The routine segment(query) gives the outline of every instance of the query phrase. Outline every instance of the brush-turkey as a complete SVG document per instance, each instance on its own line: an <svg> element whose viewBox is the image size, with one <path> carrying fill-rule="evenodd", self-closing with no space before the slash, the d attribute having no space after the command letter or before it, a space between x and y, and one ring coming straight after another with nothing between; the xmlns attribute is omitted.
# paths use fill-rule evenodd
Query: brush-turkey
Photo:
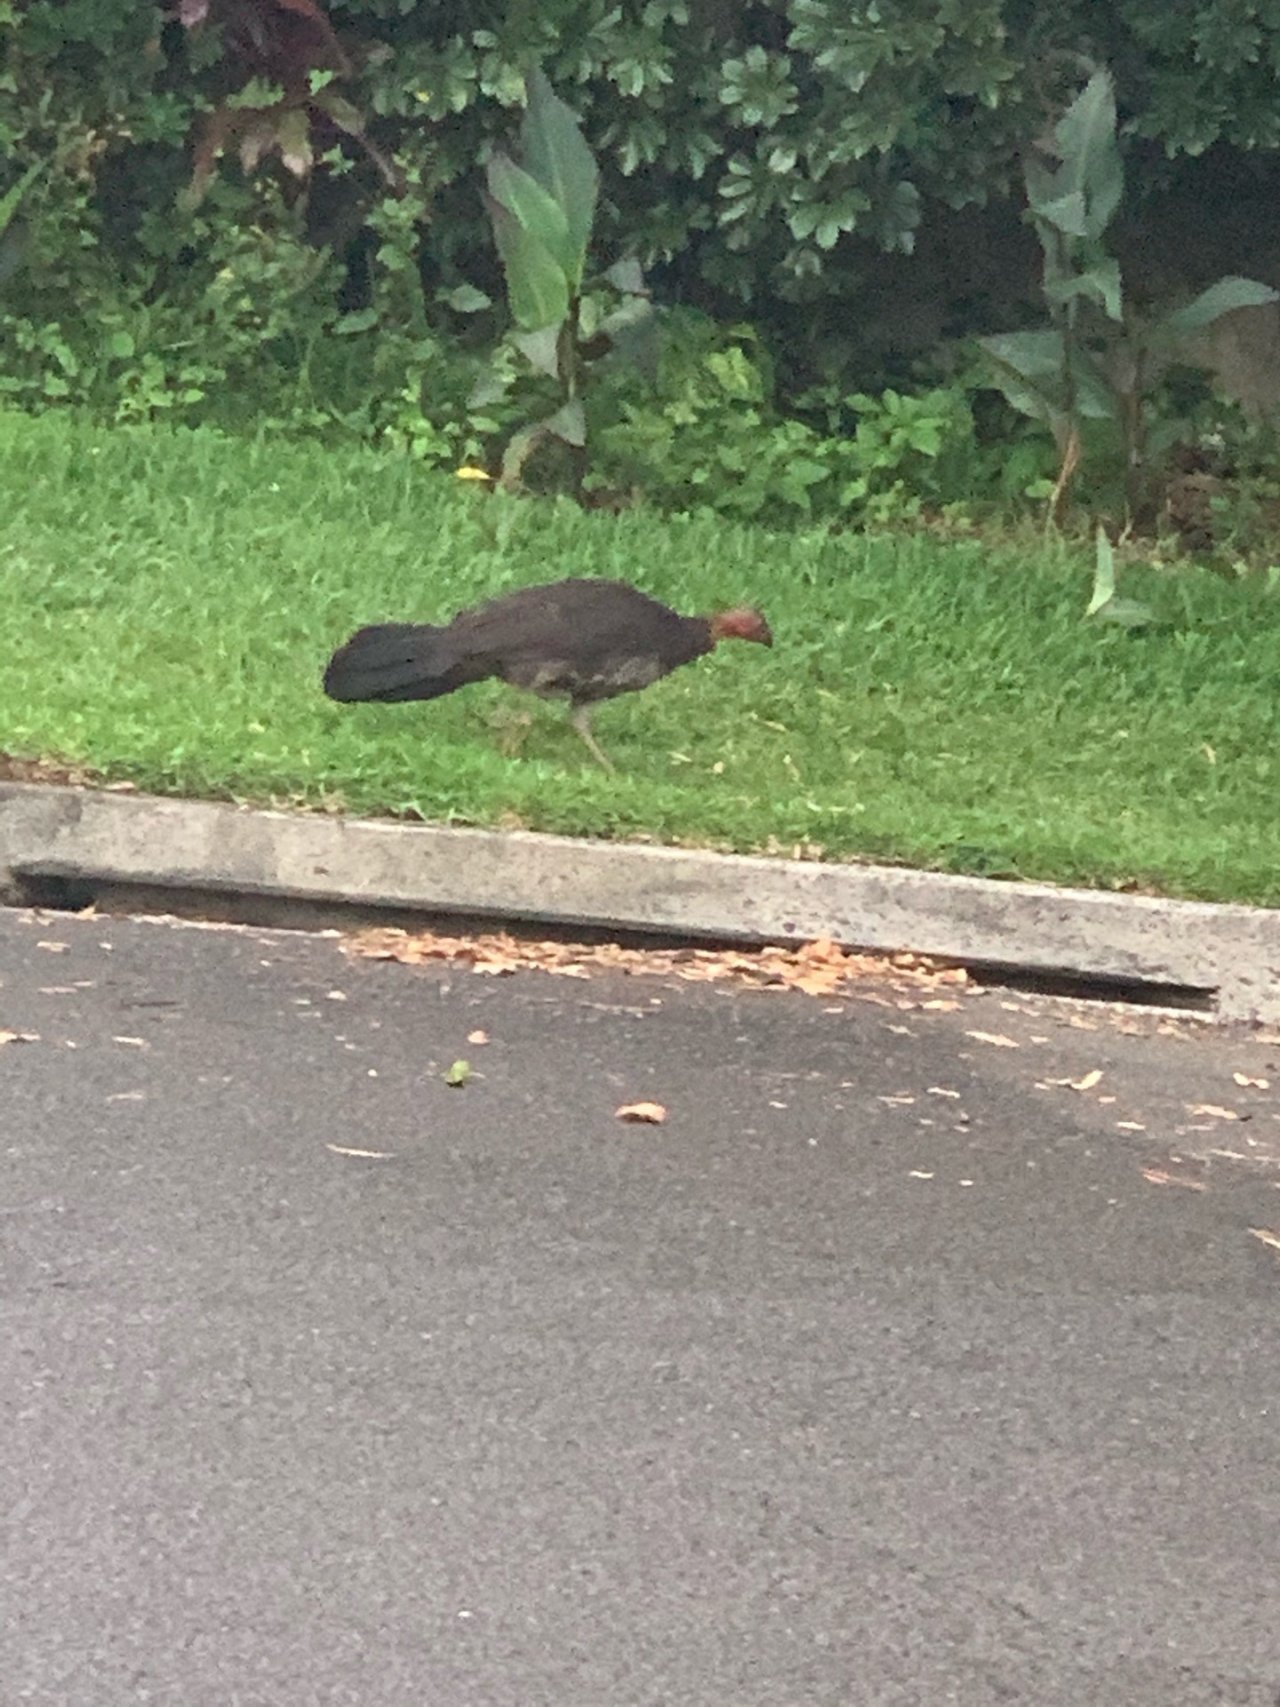
<svg viewBox="0 0 1280 1707"><path fill-rule="evenodd" d="M391 702L434 699L492 677L543 697L568 699L572 725L594 756L609 769L613 768L590 729L591 708L597 702L643 688L710 651L724 638L773 645L769 625L759 611L742 606L709 616L685 616L627 584L609 580L571 579L520 589L458 614L448 624L392 623L361 628L331 657L324 676L324 691L334 700Z"/></svg>

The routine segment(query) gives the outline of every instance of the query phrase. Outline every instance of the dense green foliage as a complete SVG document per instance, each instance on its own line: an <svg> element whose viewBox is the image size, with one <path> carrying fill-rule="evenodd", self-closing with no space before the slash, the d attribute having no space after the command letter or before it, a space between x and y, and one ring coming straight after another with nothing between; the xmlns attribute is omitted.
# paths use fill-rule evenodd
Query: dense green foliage
<svg viewBox="0 0 1280 1707"><path fill-rule="evenodd" d="M1274 667L1280 644L1280 599L1262 580L1240 590L1201 570L1122 566L1123 591L1150 604L1155 621L1142 633L1084 622L1091 554L1041 542L799 531L791 538L720 520L590 515L568 502L529 503L371 452L150 427L103 431L58 410L38 419L0 411L7 500L0 514L0 606L6 617L0 739L13 752L70 758L150 788L580 832L902 860L939 868L1111 884L1138 882L1177 893L1280 903L1275 827L1280 738ZM774 649L733 647L599 712L598 729L621 774L612 779L593 763L557 709L538 707L519 761L505 753L512 718L531 703L492 683L428 705L336 706L322 697L318 677L331 647L368 619L439 616L505 588L544 579L555 571L625 577L689 610L752 599L765 607L776 636Z"/></svg>
<svg viewBox="0 0 1280 1707"><path fill-rule="evenodd" d="M473 4L358 0L233 0L0 0L0 193L34 162L51 168L27 194L24 260L5 247L6 369L23 380L121 394L128 412L145 412L243 370L254 342L307 327L304 305L332 303L336 280L324 244L357 270L347 288L389 323L420 328L419 263L431 312L482 264L478 168L489 147L509 137L528 69L538 60L579 112L604 170L602 238L612 253L625 246L680 294L747 301L767 317L772 303L852 299L870 247L906 251L933 208L977 206L1017 185L1019 153L1098 62L1116 68L1126 126L1171 153L1274 148L1280 135L1273 83L1280 60L1280 15L1268 0L1043 4L1002 0L486 0ZM69 326L88 300L107 307L104 349L77 348ZM850 331L830 316L823 331L838 344Z"/></svg>

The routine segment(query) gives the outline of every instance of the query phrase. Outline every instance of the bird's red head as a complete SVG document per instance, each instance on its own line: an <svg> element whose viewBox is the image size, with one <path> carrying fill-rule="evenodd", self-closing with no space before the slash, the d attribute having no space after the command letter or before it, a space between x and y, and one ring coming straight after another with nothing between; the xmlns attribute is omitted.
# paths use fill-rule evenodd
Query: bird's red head
<svg viewBox="0 0 1280 1707"><path fill-rule="evenodd" d="M767 621L762 613L751 607L737 607L719 613L711 618L711 632L713 641L718 642L725 639L737 639L772 646L773 637Z"/></svg>

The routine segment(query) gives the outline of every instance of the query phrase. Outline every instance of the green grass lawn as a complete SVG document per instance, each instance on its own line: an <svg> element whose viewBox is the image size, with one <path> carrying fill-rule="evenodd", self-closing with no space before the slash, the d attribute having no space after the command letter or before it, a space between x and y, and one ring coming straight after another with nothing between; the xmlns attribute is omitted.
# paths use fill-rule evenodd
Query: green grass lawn
<svg viewBox="0 0 1280 1707"><path fill-rule="evenodd" d="M73 761L150 789L580 833L894 860L924 866L1280 904L1280 597L1230 585L1202 571L1129 570L1122 591L1153 601L1172 626L1142 636L1083 623L1090 572L1078 549L906 536L778 536L712 521L584 514L566 503L508 500L384 455L153 430L103 431L55 414L37 420L0 412L1 751ZM774 650L733 645L647 691L601 708L595 726L621 774L597 769L559 712L490 684L429 705L337 707L322 696L318 678L330 649L366 620L439 617L508 587L569 574L624 577L685 610L755 600L773 623ZM522 760L503 756L500 722L530 704L536 714Z"/></svg>

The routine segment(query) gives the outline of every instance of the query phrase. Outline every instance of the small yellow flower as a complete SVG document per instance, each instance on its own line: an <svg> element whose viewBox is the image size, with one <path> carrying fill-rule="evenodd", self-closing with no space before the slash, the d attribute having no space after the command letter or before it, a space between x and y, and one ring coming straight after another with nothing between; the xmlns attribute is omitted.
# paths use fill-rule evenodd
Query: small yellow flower
<svg viewBox="0 0 1280 1707"><path fill-rule="evenodd" d="M492 478L488 471L476 466L466 465L457 469L454 477L464 480L476 480L487 481Z"/></svg>

